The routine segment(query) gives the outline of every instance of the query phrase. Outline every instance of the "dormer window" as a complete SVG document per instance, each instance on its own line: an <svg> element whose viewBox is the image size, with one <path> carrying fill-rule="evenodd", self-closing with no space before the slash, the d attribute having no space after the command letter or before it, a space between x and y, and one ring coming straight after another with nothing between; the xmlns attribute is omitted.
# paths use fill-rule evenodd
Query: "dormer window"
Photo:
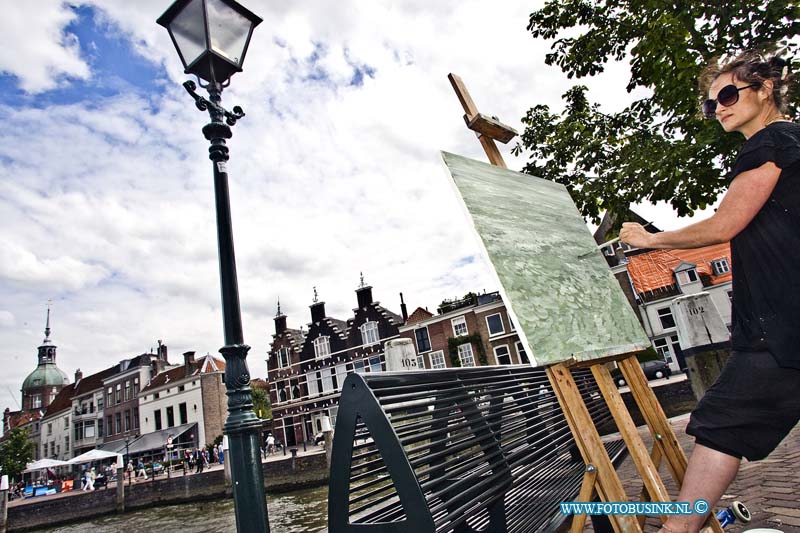
<svg viewBox="0 0 800 533"><path fill-rule="evenodd" d="M280 368L290 367L290 353L289 348L285 347L281 347L278 352L278 364Z"/></svg>
<svg viewBox="0 0 800 533"><path fill-rule="evenodd" d="M330 344L328 336L320 336L313 340L315 355L316 358L320 358L328 356L330 353Z"/></svg>
<svg viewBox="0 0 800 533"><path fill-rule="evenodd" d="M699 280L697 273L695 269L692 269L677 273L679 284L686 284L696 282Z"/></svg>
<svg viewBox="0 0 800 533"><path fill-rule="evenodd" d="M721 275L730 272L730 267L727 258L722 258L712 261L712 267L715 275Z"/></svg>
<svg viewBox="0 0 800 533"><path fill-rule="evenodd" d="M375 344L379 342L378 328L377 322L371 321L363 324L360 328L362 339L364 345L368 345Z"/></svg>

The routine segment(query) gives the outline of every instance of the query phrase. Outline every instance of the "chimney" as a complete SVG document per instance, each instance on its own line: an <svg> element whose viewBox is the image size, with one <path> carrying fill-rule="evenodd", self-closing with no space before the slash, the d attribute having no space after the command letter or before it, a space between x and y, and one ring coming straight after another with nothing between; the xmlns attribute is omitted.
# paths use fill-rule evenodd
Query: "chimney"
<svg viewBox="0 0 800 533"><path fill-rule="evenodd" d="M279 335L286 331L286 316L281 314L274 318L275 326L275 331L276 335Z"/></svg>
<svg viewBox="0 0 800 533"><path fill-rule="evenodd" d="M322 321L325 317L325 302L315 302L310 306L311 314L311 318L312 322L318 322Z"/></svg>
<svg viewBox="0 0 800 533"><path fill-rule="evenodd" d="M400 295L401 305L400 304L402 319L403 317L403 321L404 325L407 322L408 318L407 308L405 302L404 304L403 295L401 291Z"/></svg>
<svg viewBox="0 0 800 533"><path fill-rule="evenodd" d="M163 361L165 365L168 364L167 351L167 346L163 344L162 345L162 340L158 340L158 345L157 358Z"/></svg>
<svg viewBox="0 0 800 533"><path fill-rule="evenodd" d="M195 361L195 356L194 358L195 352L193 351L188 351L183 353L184 360L184 364L187 378L192 372L191 366Z"/></svg>
<svg viewBox="0 0 800 533"><path fill-rule="evenodd" d="M76 369L75 374L75 378L74 380L76 385L82 379L83 375L81 370L80 369Z"/></svg>
<svg viewBox="0 0 800 533"><path fill-rule="evenodd" d="M373 302L372 293L371 291L372 287L370 286L359 287L356 291L358 304L358 308L364 308Z"/></svg>

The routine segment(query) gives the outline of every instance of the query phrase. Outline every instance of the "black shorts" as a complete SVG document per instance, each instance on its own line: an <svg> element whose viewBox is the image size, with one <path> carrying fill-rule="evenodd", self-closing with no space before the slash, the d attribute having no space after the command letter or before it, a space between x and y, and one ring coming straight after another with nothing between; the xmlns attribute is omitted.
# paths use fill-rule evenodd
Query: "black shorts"
<svg viewBox="0 0 800 533"><path fill-rule="evenodd" d="M770 352L743 352L733 351L719 378L701 399L691 416L685 432L695 437L696 443L738 458L744 457L751 461L763 459L769 455L800 420L800 369L780 367Z"/></svg>

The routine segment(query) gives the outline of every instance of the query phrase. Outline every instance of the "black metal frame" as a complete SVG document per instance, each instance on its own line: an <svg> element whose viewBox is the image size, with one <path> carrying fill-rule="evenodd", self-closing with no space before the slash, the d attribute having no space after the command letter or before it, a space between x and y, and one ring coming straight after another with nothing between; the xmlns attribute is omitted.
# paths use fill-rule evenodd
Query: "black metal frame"
<svg viewBox="0 0 800 533"><path fill-rule="evenodd" d="M352 374L345 380L340 400L333 445L329 492L329 529L330 533L355 532L495 532L552 530L569 517L560 514L559 502L577 498L586 467L577 450L573 437L543 369L525 365L451 369L421 372ZM574 371L582 395L596 424L601 427L613 420L589 370ZM611 458L619 461L625 453L624 443L618 441L606 444ZM370 436L360 445L355 439L364 439L365 428Z"/></svg>

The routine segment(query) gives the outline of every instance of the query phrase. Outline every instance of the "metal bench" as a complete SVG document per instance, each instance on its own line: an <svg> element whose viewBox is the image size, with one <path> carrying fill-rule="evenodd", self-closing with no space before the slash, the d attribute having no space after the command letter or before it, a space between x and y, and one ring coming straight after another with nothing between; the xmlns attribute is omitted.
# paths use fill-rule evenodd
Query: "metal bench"
<svg viewBox="0 0 800 533"><path fill-rule="evenodd" d="M329 533L364 532L512 532L557 530L569 517L561 514L559 503L577 499L586 468L544 370L527 366L502 366L395 373L350 374L343 385L334 435L329 490ZM589 370L573 372L580 391L598 428L613 420ZM622 441L604 443L615 465L624 457L625 447Z"/></svg>

